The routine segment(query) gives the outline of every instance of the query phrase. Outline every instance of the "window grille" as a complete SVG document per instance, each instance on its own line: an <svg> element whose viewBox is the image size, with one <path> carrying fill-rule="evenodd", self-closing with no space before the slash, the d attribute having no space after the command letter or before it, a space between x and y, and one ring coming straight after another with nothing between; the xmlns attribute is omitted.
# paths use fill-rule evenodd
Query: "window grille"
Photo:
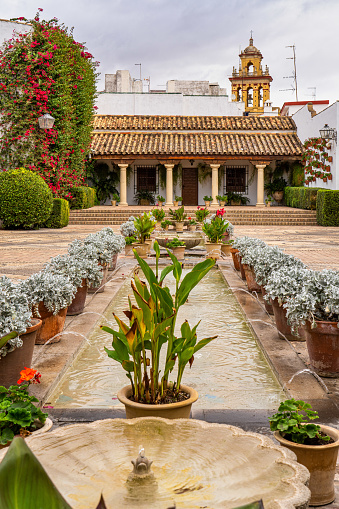
<svg viewBox="0 0 339 509"><path fill-rule="evenodd" d="M134 192L145 190L155 194L159 193L159 171L157 166L145 165L137 165L134 170Z"/></svg>
<svg viewBox="0 0 339 509"><path fill-rule="evenodd" d="M224 171L224 194L227 194L227 192L233 192L241 194L248 194L248 182L249 166L230 166L226 165Z"/></svg>

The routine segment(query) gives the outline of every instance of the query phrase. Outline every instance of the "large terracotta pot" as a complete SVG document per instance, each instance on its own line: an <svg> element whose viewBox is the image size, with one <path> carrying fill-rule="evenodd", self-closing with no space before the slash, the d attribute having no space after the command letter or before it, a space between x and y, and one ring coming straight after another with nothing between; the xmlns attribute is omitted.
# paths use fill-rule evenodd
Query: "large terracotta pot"
<svg viewBox="0 0 339 509"><path fill-rule="evenodd" d="M103 276L102 280L99 285L100 286L93 287L95 286L89 286L87 291L91 294L96 293L100 293L104 292L105 288L105 285L107 281L108 271L108 267L106 266L104 266L102 267L103 271Z"/></svg>
<svg viewBox="0 0 339 509"><path fill-rule="evenodd" d="M139 403L130 400L129 397L132 393L132 389L131 386L126 386L119 391L117 395L119 401L125 405L126 414L126 418L149 417L161 417L169 419L185 418L189 418L192 404L198 399L198 393L192 388L187 386L181 385L182 390L190 395L190 398L184 401L175 403L159 405L151 405Z"/></svg>
<svg viewBox="0 0 339 509"><path fill-rule="evenodd" d="M246 280L246 277L244 269L242 262L242 258L240 254L239 255L239 263L241 276L243 280Z"/></svg>
<svg viewBox="0 0 339 509"><path fill-rule="evenodd" d="M134 245L125 245L125 256L129 256L133 255L133 251Z"/></svg>
<svg viewBox="0 0 339 509"><path fill-rule="evenodd" d="M272 315L274 314L273 309L273 307L271 303L271 298L269 302L266 301L266 299L263 299L264 305L267 312ZM266 294L267 294L264 286L262 284L261 289L262 295L264 298Z"/></svg>
<svg viewBox="0 0 339 509"><path fill-rule="evenodd" d="M205 242L205 247L207 252L206 256L207 258L218 259L221 257L221 243L217 243Z"/></svg>
<svg viewBox="0 0 339 509"><path fill-rule="evenodd" d="M278 203L282 201L284 196L284 191L276 191L273 193L273 197Z"/></svg>
<svg viewBox="0 0 339 509"><path fill-rule="evenodd" d="M109 264L109 270L115 270L117 264L118 254L114 254L116 255L112 255L112 260Z"/></svg>
<svg viewBox="0 0 339 509"><path fill-rule="evenodd" d="M142 244L134 244L133 247L137 253L141 258L147 258L148 254L148 246L144 243Z"/></svg>
<svg viewBox="0 0 339 509"><path fill-rule="evenodd" d="M271 300L275 320L277 328L279 333L286 337L290 341L305 341L305 337L304 334L297 336L293 335L290 326L287 322L286 313L286 309L279 305L278 301L278 299Z"/></svg>
<svg viewBox="0 0 339 509"><path fill-rule="evenodd" d="M221 252L226 256L230 256L232 247L231 246L230 244L222 244L221 247Z"/></svg>
<svg viewBox="0 0 339 509"><path fill-rule="evenodd" d="M49 418L47 417L45 422L43 426L39 429L36 430L32 432L29 436L36 436L45 433L51 429L53 425L53 421ZM1 445L0 443L0 449L2 449L6 448L10 446L11 442L7 442L7 444L5 445Z"/></svg>
<svg viewBox="0 0 339 509"><path fill-rule="evenodd" d="M249 291L254 292L252 291L261 292L261 286L257 284L253 267L250 266L246 264L243 264L243 268L245 273L246 280Z"/></svg>
<svg viewBox="0 0 339 509"><path fill-rule="evenodd" d="M178 260L182 260L184 259L185 249L186 249L185 246L179 246L175 248L172 248L172 252L174 255Z"/></svg>
<svg viewBox="0 0 339 509"><path fill-rule="evenodd" d="M314 370L320 375L326 377L339 377L339 329L337 328L338 322L316 321L316 327L312 329L311 326L311 322L307 321L305 326L303 328L306 338L306 342L311 365Z"/></svg>
<svg viewBox="0 0 339 509"><path fill-rule="evenodd" d="M85 305L88 287L86 278L85 277L82 281L82 286L78 287L77 291L74 297L72 302L68 308L67 311L67 315L70 316L78 315L83 312Z"/></svg>
<svg viewBox="0 0 339 509"><path fill-rule="evenodd" d="M235 248L231 248L231 253L233 261L234 267L237 271L240 271L239 250Z"/></svg>
<svg viewBox="0 0 339 509"><path fill-rule="evenodd" d="M43 302L39 302L38 309L42 322L42 326L37 332L35 344L45 344L48 340L50 344L51 343L58 343L61 339L61 335L54 338L57 334L61 333L64 327L67 311L67 307L61 310L55 315L46 308ZM33 309L33 315L36 317Z"/></svg>
<svg viewBox="0 0 339 509"><path fill-rule="evenodd" d="M184 222L175 222L175 229L177 233L183 233L183 230Z"/></svg>
<svg viewBox="0 0 339 509"><path fill-rule="evenodd" d="M301 444L296 444L281 437L279 432L274 432L274 437L278 440L281 445L286 447L295 453L297 457L297 461L308 469L310 473L310 479L309 488L311 492L310 506L320 506L331 503L335 499L334 484L334 480L339 444L339 431L331 427L321 425L321 430L326 434L332 437L335 443L318 446L314 446Z"/></svg>
<svg viewBox="0 0 339 509"><path fill-rule="evenodd" d="M31 368L33 353L37 332L40 328L42 324L42 320L37 318L31 318L31 327L28 328L24 334L20 334L20 338L22 339L23 343L22 347L16 349L0 359L0 386L4 386L7 388L11 385L16 385L17 381L20 377L20 371L27 367L27 368Z"/></svg>

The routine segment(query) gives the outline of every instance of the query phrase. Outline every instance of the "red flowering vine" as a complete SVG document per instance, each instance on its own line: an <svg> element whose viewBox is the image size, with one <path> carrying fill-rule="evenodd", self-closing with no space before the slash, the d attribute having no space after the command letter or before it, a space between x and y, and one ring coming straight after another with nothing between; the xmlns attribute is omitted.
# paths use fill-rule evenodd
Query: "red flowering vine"
<svg viewBox="0 0 339 509"><path fill-rule="evenodd" d="M56 197L71 197L72 188L83 184L85 173L84 163L90 147L91 137L91 123L94 109L96 73L95 69L97 64L82 43L75 42L71 32L55 18L49 21L40 20L41 8L33 20L19 19L31 23L33 31L15 36L4 44L0 53L0 128L2 132L0 143L0 169L6 170L21 166L36 172L45 180ZM38 118L45 113L49 113L56 119L53 129L43 130L38 127Z"/></svg>
<svg viewBox="0 0 339 509"><path fill-rule="evenodd" d="M304 164L305 178L305 182L307 185L311 182L316 181L317 177L321 179L325 182L332 179L331 167L328 163L332 162L332 157L328 155L327 148L327 143L325 139L321 138L309 138L304 143L305 151L302 158Z"/></svg>

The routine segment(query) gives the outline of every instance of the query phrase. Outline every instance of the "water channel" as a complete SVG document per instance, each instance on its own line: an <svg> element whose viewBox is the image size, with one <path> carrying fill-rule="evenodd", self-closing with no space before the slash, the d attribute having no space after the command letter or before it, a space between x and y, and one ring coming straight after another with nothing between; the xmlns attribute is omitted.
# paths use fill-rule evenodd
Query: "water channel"
<svg viewBox="0 0 339 509"><path fill-rule="evenodd" d="M196 354L192 369L186 368L182 382L193 387L200 393L194 408L265 409L275 409L285 397L284 393L256 342L238 303L219 270L214 269L203 279L191 293L187 303L180 310L177 322L179 326L186 318L192 326L201 320L198 330L198 339L218 334L218 338ZM106 321L100 320L89 338L89 341L70 367L48 401L52 406L72 408L81 407L93 408L122 406L116 396L119 389L130 382L119 364L108 358L103 346L111 348L111 336L98 327L102 322L116 329L116 323L112 315L113 310L123 320L123 311L128 309L127 296L132 293L129 279L128 277L105 312ZM175 287L173 275L169 275L165 281L173 292ZM183 269L183 278L187 270Z"/></svg>

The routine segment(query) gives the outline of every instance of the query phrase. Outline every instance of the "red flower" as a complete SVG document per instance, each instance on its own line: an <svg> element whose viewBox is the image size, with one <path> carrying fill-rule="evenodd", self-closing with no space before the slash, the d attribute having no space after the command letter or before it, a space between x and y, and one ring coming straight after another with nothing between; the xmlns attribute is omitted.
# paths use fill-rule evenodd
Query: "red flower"
<svg viewBox="0 0 339 509"><path fill-rule="evenodd" d="M38 371L30 368L26 368L20 372L21 377L20 378L16 383L20 384L27 381L33 383L40 383L40 380L41 374L37 372Z"/></svg>

